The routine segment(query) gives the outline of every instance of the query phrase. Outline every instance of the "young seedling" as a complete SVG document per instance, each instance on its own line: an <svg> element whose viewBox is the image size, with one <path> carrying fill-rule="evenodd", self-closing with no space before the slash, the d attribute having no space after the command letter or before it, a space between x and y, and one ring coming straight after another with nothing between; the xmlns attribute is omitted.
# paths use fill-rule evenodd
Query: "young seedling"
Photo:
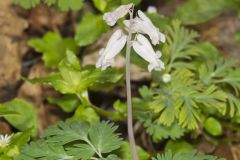
<svg viewBox="0 0 240 160"><path fill-rule="evenodd" d="M148 67L148 71L156 70L159 71L165 68L163 62L159 59L162 55L160 51L155 52L151 44L156 45L161 42L165 43L165 36L160 32L158 28L155 27L151 21L142 11L138 10L135 18L133 17L134 11L134 6L132 3L127 5L123 5L119 7L115 10L104 14L103 18L109 26L114 26L118 20L129 13L130 19L124 21L125 29L124 31L120 29L116 30L111 37L107 44L106 48L100 49L100 57L97 62L96 65L97 68L102 68L103 70L110 66L114 64L114 57L121 52L126 44L126 68L125 72L126 76L127 103L128 107L128 132L129 140L131 148L133 160L138 160L138 157L135 142L134 134L133 130L132 109L131 93L130 72L130 58L131 48L133 48L137 54L149 63ZM151 42L144 36L146 34L150 38Z"/></svg>

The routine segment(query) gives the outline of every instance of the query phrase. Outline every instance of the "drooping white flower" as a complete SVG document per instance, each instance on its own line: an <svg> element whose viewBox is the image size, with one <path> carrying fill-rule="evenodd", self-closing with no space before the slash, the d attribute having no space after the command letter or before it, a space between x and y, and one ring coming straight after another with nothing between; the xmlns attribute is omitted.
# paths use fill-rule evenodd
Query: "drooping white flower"
<svg viewBox="0 0 240 160"><path fill-rule="evenodd" d="M147 9L147 13L157 13L157 8L154 6L149 6Z"/></svg>
<svg viewBox="0 0 240 160"><path fill-rule="evenodd" d="M154 69L159 71L165 68L164 63L159 59L161 56L162 55L160 51L155 52L147 38L140 34L136 35L136 41L133 41L132 44L133 48L137 54L143 58L145 60L149 62L148 69L150 73L153 69Z"/></svg>
<svg viewBox="0 0 240 160"><path fill-rule="evenodd" d="M162 42L164 43L166 40L165 35L159 31L159 29L155 27L151 21L142 11L138 10L138 15L133 21L132 31L136 33L140 33L147 34L150 38L151 40L153 45L160 44L158 43ZM129 20L125 20L124 23L127 29L129 28L130 22Z"/></svg>
<svg viewBox="0 0 240 160"><path fill-rule="evenodd" d="M112 12L108 12L103 15L103 18L109 26L111 26L115 25L118 20L119 19L125 16L133 6L133 4L131 3L127 5L122 5L113 11Z"/></svg>
<svg viewBox="0 0 240 160"><path fill-rule="evenodd" d="M111 66L114 62L114 57L122 50L126 43L127 39L127 35L124 34L121 29L119 29L115 31L108 42L106 48L101 49L99 53L100 53L100 57L97 62L96 65L97 68L101 68L100 67L104 70L105 69L109 66Z"/></svg>
<svg viewBox="0 0 240 160"><path fill-rule="evenodd" d="M9 145L10 143L11 137L13 136L9 135L11 136L7 135L0 135L0 148L3 148Z"/></svg>
<svg viewBox="0 0 240 160"><path fill-rule="evenodd" d="M171 75L167 73L165 73L162 77L163 82L165 83L169 83L171 80Z"/></svg>

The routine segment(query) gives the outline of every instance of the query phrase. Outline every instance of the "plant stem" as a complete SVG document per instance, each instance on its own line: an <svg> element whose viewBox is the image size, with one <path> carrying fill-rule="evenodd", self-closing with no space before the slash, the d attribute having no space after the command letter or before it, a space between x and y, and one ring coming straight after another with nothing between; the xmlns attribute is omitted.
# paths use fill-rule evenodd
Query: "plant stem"
<svg viewBox="0 0 240 160"><path fill-rule="evenodd" d="M130 56L131 48L132 32L133 14L133 7L132 10L130 12L130 20L129 31L127 40L126 57L126 72L125 70L126 77L126 81L127 97L128 115L128 123L127 121L128 127L128 133L129 141L131 149L132 155L133 160L138 160L138 156L136 148L135 140L134 136L133 125L132 106L131 95L131 90L130 73Z"/></svg>

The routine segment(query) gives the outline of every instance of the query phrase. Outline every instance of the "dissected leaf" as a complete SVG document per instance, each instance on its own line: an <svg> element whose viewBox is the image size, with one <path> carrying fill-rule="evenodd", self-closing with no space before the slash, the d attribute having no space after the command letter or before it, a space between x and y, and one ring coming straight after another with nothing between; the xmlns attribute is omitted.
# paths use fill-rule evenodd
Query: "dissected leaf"
<svg viewBox="0 0 240 160"><path fill-rule="evenodd" d="M195 31L189 30L185 28L181 25L181 22L177 20L173 20L171 26L168 27L167 31L169 35L167 38L167 44L166 42L163 48L164 58L166 58L167 59L166 72L170 72L173 68L188 68L193 69L195 68L193 64L192 63L188 63L187 60L192 60L193 58L194 57L199 55L199 51L197 47L194 46L195 41L198 36L198 35Z"/></svg>
<svg viewBox="0 0 240 160"><path fill-rule="evenodd" d="M208 108L214 107L217 111L223 115L226 114L226 99L227 97L225 93L215 86L206 87L194 79L194 74L188 70L177 70L173 72L172 77L171 83L164 86L162 91L158 95L154 97L154 100L150 103L150 107L154 112L159 114L158 122L164 125L169 126L173 123L176 118L182 127L186 127L188 129L196 129L198 126L197 120L198 122L200 119L200 110L204 106Z"/></svg>
<svg viewBox="0 0 240 160"><path fill-rule="evenodd" d="M74 122L69 122L67 123L61 122L55 126L50 127L43 133L43 137L45 138L48 143L54 143L59 145L59 146L68 144L67 147L67 153L74 156L84 160L89 158L96 154L99 158L104 153L108 153L119 148L122 142L121 138L119 138L118 134L113 133L118 128L107 122L98 122L90 126L86 123L77 121Z"/></svg>
<svg viewBox="0 0 240 160"><path fill-rule="evenodd" d="M170 126L169 127L167 126L162 125L155 122L152 122L149 120L145 122L144 125L146 127L147 133L149 133L151 135L154 142L158 142L163 140L164 139L172 138L170 139L174 140L178 139L184 135L184 132L185 130L179 126L176 122Z"/></svg>
<svg viewBox="0 0 240 160"><path fill-rule="evenodd" d="M97 123L89 129L89 138L91 142L98 152L103 153L108 153L119 148L122 142L122 139L118 137L118 134L114 134L115 130L116 132L117 127L112 124L105 122L101 122L103 123Z"/></svg>
<svg viewBox="0 0 240 160"><path fill-rule="evenodd" d="M153 160L223 160L225 159L214 157L216 156L202 155L198 155L197 156L196 151L194 151L186 153L180 153L182 152L174 154L173 155L172 151L169 150L167 151L162 155L158 155L157 157L152 159Z"/></svg>
<svg viewBox="0 0 240 160"><path fill-rule="evenodd" d="M33 160L37 159L52 160L73 160L74 157L67 154L62 146L51 143L48 143L44 141L40 140L39 141L33 142L32 142L28 145L27 145L23 148L22 153L17 159L18 160Z"/></svg>

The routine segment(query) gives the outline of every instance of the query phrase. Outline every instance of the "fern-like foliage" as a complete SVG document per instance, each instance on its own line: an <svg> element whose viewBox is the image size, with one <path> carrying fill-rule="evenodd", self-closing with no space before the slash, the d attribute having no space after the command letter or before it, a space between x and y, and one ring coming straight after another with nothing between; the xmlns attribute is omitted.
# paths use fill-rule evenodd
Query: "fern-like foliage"
<svg viewBox="0 0 240 160"><path fill-rule="evenodd" d="M121 147L122 141L121 137L120 139L118 134L114 133L116 130L118 128L111 123L105 122L100 122L90 126L89 124L82 122L59 122L56 126L52 126L45 130L43 134L42 139L35 142L33 142L28 145L26 145L18 159L21 160L31 160L35 159L54 160L85 160L92 159L105 160L113 158L114 159L119 159L117 155L111 154L111 152Z"/></svg>
<svg viewBox="0 0 240 160"><path fill-rule="evenodd" d="M162 155L158 155L156 158L152 158L152 160L223 160L225 159L214 157L216 156L202 155L198 155L197 156L196 151L185 153L178 153L174 154L169 150L167 151Z"/></svg>
<svg viewBox="0 0 240 160"><path fill-rule="evenodd" d="M228 107L227 111L229 116L232 117L236 114L239 114L240 109L239 98L238 98L240 90L240 69L239 69L237 61L229 59L223 58L219 52L214 46L209 43L202 43L198 45L201 51L201 55L197 58L198 64L200 61L203 63L201 63L196 65L198 69L198 73L199 79L204 85L209 86L213 84L219 87L227 93L227 101Z"/></svg>
<svg viewBox="0 0 240 160"><path fill-rule="evenodd" d="M193 57L199 55L198 50L194 45L198 36L198 34L192 30L188 30L182 26L180 21L178 20L173 20L171 25L167 28L168 37L167 38L167 42L164 47L164 53L167 59L167 72L170 72L172 69L177 68L193 68L193 64L191 63L187 63L186 59L187 60L192 60Z"/></svg>
<svg viewBox="0 0 240 160"><path fill-rule="evenodd" d="M162 88L156 96L154 96L154 101L150 103L150 107L154 112L159 114L159 118L158 121L159 123L167 126L171 126L176 119L180 125L188 129L196 129L198 126L197 120L198 122L200 120L201 108L203 106L211 108L213 107L220 113L224 115L226 111L226 94L215 86L206 87L200 84L196 81L192 72L186 69L176 70L172 73L172 81L168 84L162 87Z"/></svg>
<svg viewBox="0 0 240 160"><path fill-rule="evenodd" d="M168 126L163 125L159 123L158 122L158 114L153 113L151 109L150 110L149 105L153 100L154 91L145 86L144 86L138 90L142 98L133 98L134 112L134 117L143 123L143 125L146 129L146 131L152 138L154 142L158 142L164 139L166 139L170 138L175 140L180 138L184 135L185 129L183 128L175 121L172 125Z"/></svg>
<svg viewBox="0 0 240 160"><path fill-rule="evenodd" d="M162 141L160 140L171 138L169 139L175 140L181 138L184 134L185 130L180 126L179 126L177 122L173 123L170 127L162 125L158 123L156 122L158 121L152 122L149 120L148 120L144 123L144 127L146 127L146 130L148 134L152 135L152 138L154 142Z"/></svg>

